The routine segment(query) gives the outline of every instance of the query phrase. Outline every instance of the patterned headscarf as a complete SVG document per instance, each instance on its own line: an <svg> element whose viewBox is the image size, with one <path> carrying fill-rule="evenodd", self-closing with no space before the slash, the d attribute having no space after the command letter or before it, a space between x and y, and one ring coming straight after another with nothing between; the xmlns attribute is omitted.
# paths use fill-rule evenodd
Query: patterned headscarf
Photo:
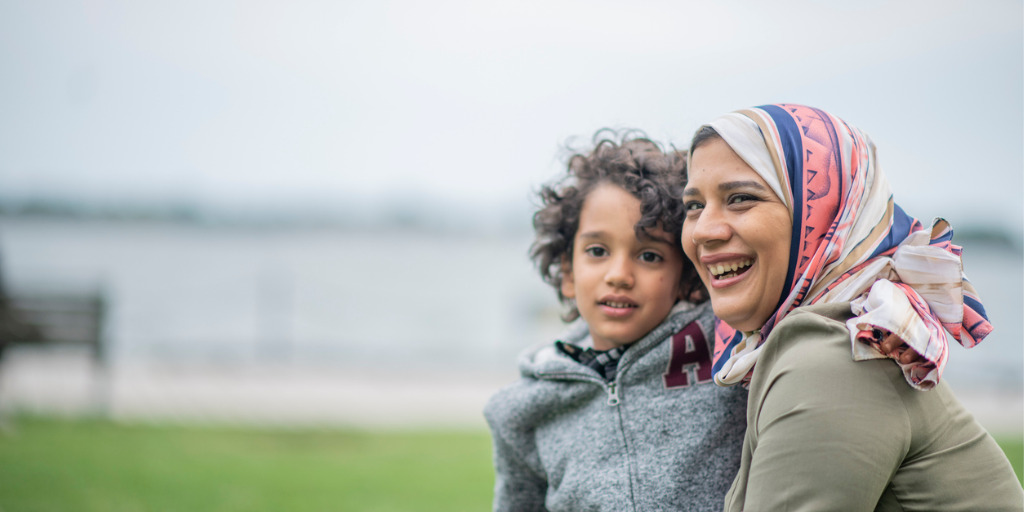
<svg viewBox="0 0 1024 512"><path fill-rule="evenodd" d="M721 385L731 385L748 379L760 352L761 343L780 320L797 307L822 302L850 302L855 316L848 321L854 360L886 357L877 349L886 332L894 333L927 360L901 366L908 383L921 390L935 386L946 363L948 344L945 330L963 346L971 348L993 330L975 291L962 272L961 248L951 243L952 230L945 220L935 219L929 231L894 203L890 188L875 158L875 147L866 134L823 110L792 104L777 104L742 110L725 115L709 124L766 182L791 211L793 222L789 262L783 291L776 310L759 332L741 333L719 320L716 326L715 379Z"/></svg>

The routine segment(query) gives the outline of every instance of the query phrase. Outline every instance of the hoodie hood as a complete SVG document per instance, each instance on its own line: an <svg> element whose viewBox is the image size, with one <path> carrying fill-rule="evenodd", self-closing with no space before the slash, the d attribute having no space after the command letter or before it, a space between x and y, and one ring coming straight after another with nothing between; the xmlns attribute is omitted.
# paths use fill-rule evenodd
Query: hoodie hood
<svg viewBox="0 0 1024 512"><path fill-rule="evenodd" d="M553 378L561 374L568 375L600 377L597 372L580 364L558 350L551 341L541 344L532 346L521 353L518 359L518 365L521 376L529 378ZM623 371L634 360L647 352L686 325L701 317L705 309L710 308L710 301L695 305L681 300L673 308L665 320L636 342L625 352L619 364L619 372ZM587 348L592 348L592 342L586 322L581 317L568 325L557 340ZM713 334L713 325L705 325L700 326L708 335Z"/></svg>

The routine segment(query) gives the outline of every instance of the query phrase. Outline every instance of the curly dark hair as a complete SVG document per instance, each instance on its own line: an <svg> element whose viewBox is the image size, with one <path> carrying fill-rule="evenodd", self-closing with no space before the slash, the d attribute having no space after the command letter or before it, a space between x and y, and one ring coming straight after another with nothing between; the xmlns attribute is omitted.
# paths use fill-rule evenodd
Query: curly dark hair
<svg viewBox="0 0 1024 512"><path fill-rule="evenodd" d="M536 237L529 253L544 280L556 289L560 301L570 307L562 317L567 322L579 318L579 310L562 295L563 265L571 263L574 240L579 226L581 209L588 194L600 184L615 184L641 201L641 218L634 228L638 236L648 236L647 229L661 228L678 242L685 213L681 197L686 178L686 151L665 151L641 132L632 129L620 132L604 128L593 135L593 148L588 154L576 153L569 158L566 175L539 190L541 205L532 218ZM706 291L690 261L683 257L684 267L680 283L683 296L695 302L706 300Z"/></svg>

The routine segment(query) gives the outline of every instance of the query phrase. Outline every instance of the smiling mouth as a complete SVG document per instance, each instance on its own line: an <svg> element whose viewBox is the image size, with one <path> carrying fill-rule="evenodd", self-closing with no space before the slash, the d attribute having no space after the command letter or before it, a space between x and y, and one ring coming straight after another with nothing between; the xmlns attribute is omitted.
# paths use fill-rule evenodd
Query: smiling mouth
<svg viewBox="0 0 1024 512"><path fill-rule="evenodd" d="M752 259L728 263L716 264L708 265L708 269L714 279L719 280L725 279L737 276L746 272L753 263Z"/></svg>
<svg viewBox="0 0 1024 512"><path fill-rule="evenodd" d="M605 306L617 309L636 308L637 306L636 304L624 302L612 301L603 301L598 304L604 306Z"/></svg>

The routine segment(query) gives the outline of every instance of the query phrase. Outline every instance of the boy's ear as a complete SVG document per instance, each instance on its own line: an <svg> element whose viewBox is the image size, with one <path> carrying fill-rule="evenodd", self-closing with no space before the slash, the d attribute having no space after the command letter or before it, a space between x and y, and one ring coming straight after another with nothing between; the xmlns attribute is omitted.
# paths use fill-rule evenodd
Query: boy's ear
<svg viewBox="0 0 1024 512"><path fill-rule="evenodd" d="M560 290L563 297L569 299L575 299L575 287L571 264L567 259L563 258L561 264L561 271L562 277Z"/></svg>

